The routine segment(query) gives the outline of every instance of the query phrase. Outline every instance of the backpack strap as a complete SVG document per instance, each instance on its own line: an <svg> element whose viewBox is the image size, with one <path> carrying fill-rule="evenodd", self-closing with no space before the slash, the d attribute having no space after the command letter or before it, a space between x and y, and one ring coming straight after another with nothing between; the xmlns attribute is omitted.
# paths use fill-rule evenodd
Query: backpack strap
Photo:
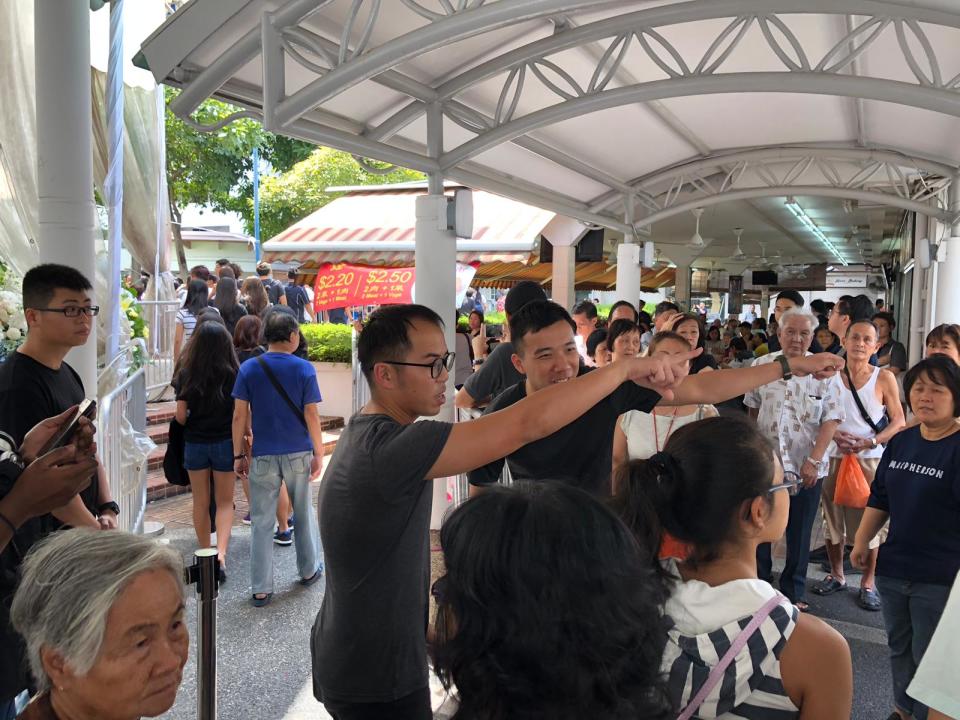
<svg viewBox="0 0 960 720"><path fill-rule="evenodd" d="M296 416L305 429L309 429L302 410L293 402L267 363L261 355L255 358L264 371L269 380L276 390L279 395L283 398L291 410Z"/></svg>
<svg viewBox="0 0 960 720"><path fill-rule="evenodd" d="M757 611L748 624L739 634L721 660L711 671L706 681L677 718L677 720L689 720L705 701L711 692L722 679L727 668L733 662L752 636L775 608L781 603L782 597L778 592Z"/></svg>

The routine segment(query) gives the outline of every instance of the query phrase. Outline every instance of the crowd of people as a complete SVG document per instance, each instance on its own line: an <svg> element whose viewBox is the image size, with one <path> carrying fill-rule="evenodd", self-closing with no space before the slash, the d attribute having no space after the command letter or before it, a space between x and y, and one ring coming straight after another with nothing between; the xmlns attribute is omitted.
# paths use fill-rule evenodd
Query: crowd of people
<svg viewBox="0 0 960 720"><path fill-rule="evenodd" d="M251 603L262 608L274 595L271 542L294 539L301 582L309 586L326 574L326 589L311 635L314 693L335 720L431 718L428 667L456 694L458 720L524 718L849 718L854 697L849 645L805 603L811 532L819 516L825 519L829 574L811 588L822 595L845 591L844 552L863 575L856 601L866 611L881 611L887 631L897 720L960 717L960 700L948 669L956 665L960 609L960 495L960 327L941 325L927 336L926 358L908 370L904 348L891 338L896 321L863 296L841 298L831 309L781 291L769 322L706 327L700 316L662 302L652 317L620 301L603 324L592 301L568 310L548 300L539 283L519 283L504 298L505 339L486 354L482 311L473 305L464 339L476 355L453 401L483 414L468 422L423 421L441 412L458 354L447 349L443 318L419 304L382 307L370 316L358 338L358 357L372 399L348 424L324 473L315 510L309 483L320 475L322 450L316 374L301 358L300 295L272 290L269 273L245 280L226 262L214 275L196 269L183 295L174 383L199 546L208 547L213 529L225 582L236 477L246 480L251 522ZM62 358L85 339L96 311L86 279L70 268L46 265L31 270L24 279L28 342L0 368L0 466L5 484L0 504L3 598L0 604L0 718L17 717L16 697L28 689L33 699L19 717L64 720L157 716L172 706L187 657L180 559L160 544L112 530L119 510L94 457L93 426L84 420L69 446L45 451L85 393L79 378ZM430 587L431 479L467 474L471 497L445 519L440 536L446 572ZM786 540L786 563L774 586L771 543ZM428 624L431 592L438 611ZM506 466L514 484L500 483Z"/></svg>

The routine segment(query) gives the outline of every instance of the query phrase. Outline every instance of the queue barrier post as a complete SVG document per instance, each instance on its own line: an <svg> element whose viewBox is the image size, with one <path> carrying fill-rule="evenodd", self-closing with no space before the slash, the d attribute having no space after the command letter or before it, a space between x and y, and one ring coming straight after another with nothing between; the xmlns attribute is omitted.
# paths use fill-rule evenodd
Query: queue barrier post
<svg viewBox="0 0 960 720"><path fill-rule="evenodd" d="M185 569L185 583L196 586L198 595L197 666L198 689L197 694L198 710L197 714L198 720L215 720L217 716L217 693L216 612L218 592L218 574L219 566L216 548L204 548L194 552L194 564Z"/></svg>

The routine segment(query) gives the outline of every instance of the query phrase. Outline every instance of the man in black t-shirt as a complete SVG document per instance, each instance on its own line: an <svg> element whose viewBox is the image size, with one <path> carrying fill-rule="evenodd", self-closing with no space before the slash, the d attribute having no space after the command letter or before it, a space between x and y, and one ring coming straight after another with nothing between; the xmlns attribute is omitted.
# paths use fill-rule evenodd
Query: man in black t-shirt
<svg viewBox="0 0 960 720"><path fill-rule="evenodd" d="M30 430L41 421L59 414L82 401L86 394L79 375L63 359L71 349L86 343L98 308L92 305L90 282L74 268L53 264L44 264L27 271L23 281L23 302L28 328L26 342L0 365L0 426L18 446ZM100 466L90 485L60 509L31 523L32 540L41 538L61 525L99 529L117 528L118 506L113 502L105 472ZM26 658L9 623L9 600L15 589L15 574L4 573L8 582L0 582L0 667L25 667ZM26 688L25 679L5 676L0 684L0 705ZM14 543L28 545L20 539L24 527L14 538ZM13 563L16 568L23 559L18 556ZM4 556L4 564L11 558Z"/></svg>
<svg viewBox="0 0 960 720"><path fill-rule="evenodd" d="M523 380L523 376L514 366L512 359L514 351L509 339L499 343L474 373L468 376L455 398L456 407L469 408L481 407L508 388ZM547 300L547 296L541 285L532 281L521 281L509 291L505 300L504 309L507 321L525 305L530 302Z"/></svg>
<svg viewBox="0 0 960 720"><path fill-rule="evenodd" d="M673 398L662 400L657 394L631 384L622 385L573 422L541 440L526 445L505 456L514 479L567 482L599 496L611 495L612 484L612 444L614 429L619 415L629 410L651 411L659 402L672 405L711 404L723 401L780 378L790 371L798 376L841 367L835 355L818 355L788 360L788 366L773 365L688 375L673 392ZM510 321L515 353L513 360L518 370L526 375L526 380L505 391L487 407L485 414L494 414L551 386L592 372L580 367L575 339L576 325L566 310L553 302L534 302L525 306ZM472 493L499 480L504 462L502 458L468 474Z"/></svg>
<svg viewBox="0 0 960 720"><path fill-rule="evenodd" d="M419 416L436 416L446 402L445 392L454 357L447 351L440 316L421 305L384 306L372 315L359 338L358 357L373 399L347 425L323 477L318 504L327 576L326 593L312 632L314 694L337 719L430 720L431 713L427 671L426 631L430 569L429 532L434 478L444 478L475 469L567 425L630 380L645 385L639 392L654 398L671 392L692 354L670 358L629 358L559 386L546 388L500 412L467 423L415 422Z"/></svg>

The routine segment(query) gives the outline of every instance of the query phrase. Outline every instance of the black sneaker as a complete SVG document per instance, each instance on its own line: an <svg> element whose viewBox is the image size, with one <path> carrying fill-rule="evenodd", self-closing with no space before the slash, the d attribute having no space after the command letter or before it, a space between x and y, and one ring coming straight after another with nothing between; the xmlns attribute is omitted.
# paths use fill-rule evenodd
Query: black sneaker
<svg viewBox="0 0 960 720"><path fill-rule="evenodd" d="M276 531L273 539L275 544L283 546L290 546L294 540L292 538L293 530L289 529L284 532Z"/></svg>

